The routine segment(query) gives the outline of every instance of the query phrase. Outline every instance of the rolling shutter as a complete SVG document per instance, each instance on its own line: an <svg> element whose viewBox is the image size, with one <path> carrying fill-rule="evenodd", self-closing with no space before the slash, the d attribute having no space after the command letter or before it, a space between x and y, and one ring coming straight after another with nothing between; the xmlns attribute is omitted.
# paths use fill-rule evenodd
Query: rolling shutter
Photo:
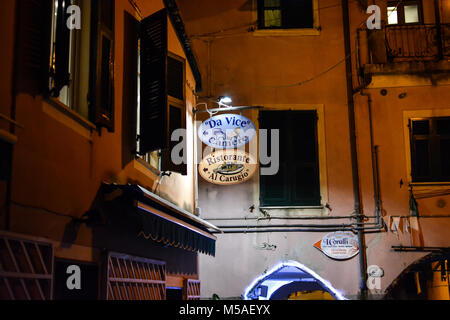
<svg viewBox="0 0 450 320"><path fill-rule="evenodd" d="M36 95L48 92L49 78L50 54L50 41L52 14L52 0L19 0L17 3L18 7L17 36L16 43L17 41L17 62L16 89L20 92Z"/></svg>
<svg viewBox="0 0 450 320"><path fill-rule="evenodd" d="M140 68L141 78L140 99L141 107L140 116L141 122L140 145L140 153L145 154L157 150L169 148L168 120L167 85L166 81L167 57L168 52L167 41L167 11L164 9L156 13L141 21L140 26L141 52Z"/></svg>

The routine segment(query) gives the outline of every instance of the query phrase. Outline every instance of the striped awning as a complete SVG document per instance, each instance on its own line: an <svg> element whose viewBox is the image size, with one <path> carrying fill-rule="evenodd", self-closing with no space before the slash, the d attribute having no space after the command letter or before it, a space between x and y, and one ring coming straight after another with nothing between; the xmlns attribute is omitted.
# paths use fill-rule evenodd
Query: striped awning
<svg viewBox="0 0 450 320"><path fill-rule="evenodd" d="M127 212L132 215L127 221L136 225L137 236L173 247L214 256L216 238L211 232L220 232L220 229L196 216L178 207L166 200L137 185L127 185L105 184L108 190L106 196L111 195L125 199L131 205L132 209Z"/></svg>

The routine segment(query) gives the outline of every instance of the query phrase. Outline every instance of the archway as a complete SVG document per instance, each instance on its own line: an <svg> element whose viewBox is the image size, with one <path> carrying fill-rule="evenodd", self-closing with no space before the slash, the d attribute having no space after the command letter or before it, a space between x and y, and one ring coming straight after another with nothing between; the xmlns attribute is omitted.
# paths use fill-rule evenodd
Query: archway
<svg viewBox="0 0 450 320"><path fill-rule="evenodd" d="M388 300L450 300L450 277L448 260L450 260L450 252L444 253L433 253L426 256L413 263L402 272L391 284L386 290L385 299Z"/></svg>
<svg viewBox="0 0 450 320"><path fill-rule="evenodd" d="M332 287L330 283L305 266L295 261L288 261L279 263L252 282L247 288L244 293L244 300L311 300L347 300L339 291Z"/></svg>

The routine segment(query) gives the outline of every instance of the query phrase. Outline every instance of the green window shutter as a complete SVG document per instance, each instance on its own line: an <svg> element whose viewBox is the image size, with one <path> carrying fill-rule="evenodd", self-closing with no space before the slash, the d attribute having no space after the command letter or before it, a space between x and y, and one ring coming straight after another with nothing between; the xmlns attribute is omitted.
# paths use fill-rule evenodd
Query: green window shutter
<svg viewBox="0 0 450 320"><path fill-rule="evenodd" d="M140 117L141 121L140 144L140 153L145 154L157 150L167 149L169 145L168 124L167 77L166 77L168 49L167 44L167 11L164 9L142 20L140 24L140 52L141 56L140 61Z"/></svg>
<svg viewBox="0 0 450 320"><path fill-rule="evenodd" d="M431 141L430 137L432 128L430 119L421 119L419 120L410 121L411 154L412 176L414 182L422 182L433 181L432 172L431 145Z"/></svg>
<svg viewBox="0 0 450 320"><path fill-rule="evenodd" d="M278 173L270 176L264 175L260 175L260 206L281 206L288 205L290 201L289 166L288 160L289 156L285 151L289 149L288 140L289 131L288 124L288 120L286 112L272 111L261 111L259 117L260 125L260 129L266 129L268 136L268 152L270 155L271 149L270 129L280 129L280 165Z"/></svg>
<svg viewBox="0 0 450 320"><path fill-rule="evenodd" d="M122 166L124 167L135 158L137 144L136 135L137 114L138 66L138 31L139 23L133 16L128 13L125 13L124 26L124 62L123 85L122 120Z"/></svg>
<svg viewBox="0 0 450 320"><path fill-rule="evenodd" d="M70 47L70 30L67 26L67 22L70 16L67 12L67 8L71 5L69 0L57 0L56 31L55 43L53 44L54 48L54 60L53 69L51 72L53 83L50 94L54 97L59 97L61 91L64 86L69 85L70 79L69 67Z"/></svg>
<svg viewBox="0 0 450 320"><path fill-rule="evenodd" d="M321 202L320 185L319 160L317 132L317 115L316 111L292 111L289 118L291 131L291 153L289 161L290 181L291 187L291 200L294 205L309 206L320 206Z"/></svg>
<svg viewBox="0 0 450 320"><path fill-rule="evenodd" d="M92 43L91 70L95 70L91 75L91 82L90 103L91 117L96 124L100 127L106 127L110 132L114 132L114 27L115 9L114 0L92 0Z"/></svg>
<svg viewBox="0 0 450 320"><path fill-rule="evenodd" d="M260 176L260 202L261 206L317 206L321 205L320 183L319 162L317 136L317 115L316 111L262 111L260 114L260 129L280 129L280 168L278 174L271 176ZM269 143L269 153L271 148Z"/></svg>
<svg viewBox="0 0 450 320"><path fill-rule="evenodd" d="M49 85L50 55L50 46L52 15L52 0L42 0L38 1L32 0L17 0L18 7L17 36L17 52L16 87L19 92L27 93L32 95L47 94Z"/></svg>

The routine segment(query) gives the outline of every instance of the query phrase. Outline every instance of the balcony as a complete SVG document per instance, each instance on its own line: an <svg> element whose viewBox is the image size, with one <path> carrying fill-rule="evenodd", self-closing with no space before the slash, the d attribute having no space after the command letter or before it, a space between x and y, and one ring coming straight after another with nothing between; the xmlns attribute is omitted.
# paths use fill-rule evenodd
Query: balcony
<svg viewBox="0 0 450 320"><path fill-rule="evenodd" d="M388 25L379 30L359 29L357 35L357 59L360 70L360 75L365 81L366 85L372 83L374 76L383 76L385 81L389 75L391 79L395 78L396 85L408 85L400 81L400 75L408 75L410 85L419 85L427 84L436 85L436 77L441 82L450 82L450 24L422 24L414 25ZM417 81L410 82L415 77Z"/></svg>

